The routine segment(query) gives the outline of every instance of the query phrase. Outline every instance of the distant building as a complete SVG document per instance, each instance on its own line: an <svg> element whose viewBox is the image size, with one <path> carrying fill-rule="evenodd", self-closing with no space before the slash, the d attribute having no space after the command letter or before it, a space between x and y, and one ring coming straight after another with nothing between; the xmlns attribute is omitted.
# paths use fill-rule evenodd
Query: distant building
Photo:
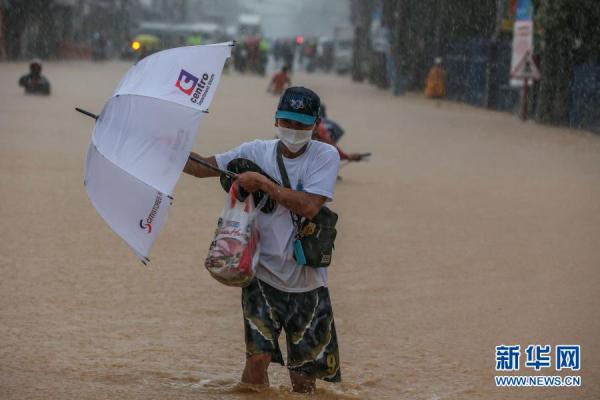
<svg viewBox="0 0 600 400"><path fill-rule="evenodd" d="M136 25L140 11L140 4L138 0L0 0L0 23L3 28L0 37L0 58L4 52L8 59L25 59L33 57L54 58L90 57L95 40L100 36L104 38L110 49L116 50L128 38L129 32Z"/></svg>

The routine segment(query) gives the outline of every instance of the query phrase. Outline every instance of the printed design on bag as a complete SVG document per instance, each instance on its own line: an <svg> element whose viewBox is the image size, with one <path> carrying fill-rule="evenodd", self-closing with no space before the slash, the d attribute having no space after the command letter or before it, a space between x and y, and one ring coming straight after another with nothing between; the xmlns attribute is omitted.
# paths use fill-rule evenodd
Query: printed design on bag
<svg viewBox="0 0 600 400"><path fill-rule="evenodd" d="M198 77L183 69L181 69L179 76L175 84L175 86L188 96L190 101L195 104L200 105L203 103L214 81L215 74L203 73L201 77Z"/></svg>
<svg viewBox="0 0 600 400"><path fill-rule="evenodd" d="M304 227L302 232L303 236L310 236L314 234L316 229L316 225L314 223L310 222Z"/></svg>
<svg viewBox="0 0 600 400"><path fill-rule="evenodd" d="M152 223L157 214L159 209L162 202L162 193L158 192L155 201L149 214L146 218L139 221L139 228L146 230L149 235L152 231Z"/></svg>
<svg viewBox="0 0 600 400"><path fill-rule="evenodd" d="M260 236L255 218L258 210L254 207L251 195L244 201L236 201L235 184L230 190L212 242L205 262L205 266L214 278L223 283L230 286L246 286L254 276L255 267L258 262Z"/></svg>

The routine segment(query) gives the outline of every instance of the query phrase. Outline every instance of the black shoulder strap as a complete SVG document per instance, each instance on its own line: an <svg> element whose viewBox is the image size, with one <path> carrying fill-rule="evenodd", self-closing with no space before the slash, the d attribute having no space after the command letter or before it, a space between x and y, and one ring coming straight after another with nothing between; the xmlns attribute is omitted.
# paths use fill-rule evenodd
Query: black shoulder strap
<svg viewBox="0 0 600 400"><path fill-rule="evenodd" d="M280 172L281 178L283 184L285 188L291 189L291 184L283 160L281 148L282 144L279 141L276 146L276 151L278 167ZM296 230L297 235L301 229L301 223L302 217L290 211L291 218Z"/></svg>
<svg viewBox="0 0 600 400"><path fill-rule="evenodd" d="M283 185L287 188L291 189L291 185L283 160L281 148L281 142L278 142L276 146L277 162Z"/></svg>

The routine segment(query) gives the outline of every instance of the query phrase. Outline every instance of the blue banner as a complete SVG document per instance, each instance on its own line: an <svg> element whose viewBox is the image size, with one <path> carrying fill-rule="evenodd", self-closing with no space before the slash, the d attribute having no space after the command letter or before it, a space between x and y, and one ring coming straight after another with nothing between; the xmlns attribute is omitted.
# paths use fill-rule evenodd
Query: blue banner
<svg viewBox="0 0 600 400"><path fill-rule="evenodd" d="M518 3L516 13L516 20L519 21L532 20L533 12L533 8L532 1L530 0L518 0Z"/></svg>

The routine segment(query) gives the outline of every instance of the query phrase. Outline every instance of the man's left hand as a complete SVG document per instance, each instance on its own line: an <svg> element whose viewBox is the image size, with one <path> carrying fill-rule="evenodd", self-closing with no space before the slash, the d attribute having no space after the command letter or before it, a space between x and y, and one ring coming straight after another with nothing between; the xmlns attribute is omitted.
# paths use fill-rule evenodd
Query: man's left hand
<svg viewBox="0 0 600 400"><path fill-rule="evenodd" d="M238 184L245 190L250 193L254 193L256 191L261 189L264 182L268 179L261 174L254 172L245 172L238 175L237 178Z"/></svg>

